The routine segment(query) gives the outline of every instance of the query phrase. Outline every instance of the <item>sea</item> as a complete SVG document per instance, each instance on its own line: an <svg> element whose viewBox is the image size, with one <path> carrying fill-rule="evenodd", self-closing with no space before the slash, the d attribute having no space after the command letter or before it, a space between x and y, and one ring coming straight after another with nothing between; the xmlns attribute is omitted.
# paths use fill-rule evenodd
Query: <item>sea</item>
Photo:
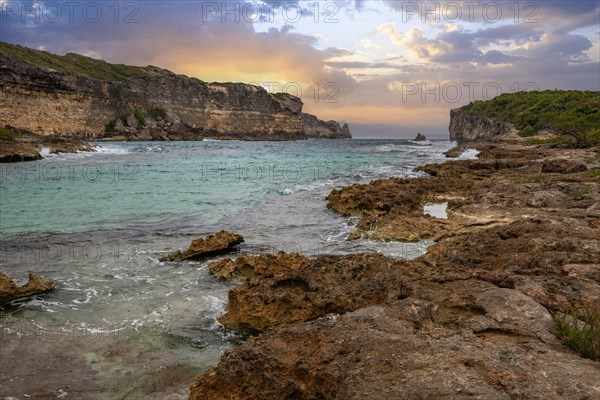
<svg viewBox="0 0 600 400"><path fill-rule="evenodd" d="M240 282L222 282L210 275L206 261L167 262L162 259L170 252L187 247L193 239L225 229L246 237L235 254L297 252L313 258L320 255L374 252L397 258L411 259L424 253L431 242L401 243L362 240L346 241L357 219L344 217L328 209L326 197L332 189L387 177L415 177L423 174L412 171L415 166L447 160L442 153L455 145L450 141L370 140L353 139L276 142L214 141L184 142L97 142L95 152L54 155L45 150L43 161L0 165L0 271L23 285L30 271L55 282L57 289L47 294L14 301L0 308L0 399L58 398L65 399L186 399L195 375L217 364L223 353L237 346L242 338L224 328L217 319L226 309L228 291Z"/></svg>

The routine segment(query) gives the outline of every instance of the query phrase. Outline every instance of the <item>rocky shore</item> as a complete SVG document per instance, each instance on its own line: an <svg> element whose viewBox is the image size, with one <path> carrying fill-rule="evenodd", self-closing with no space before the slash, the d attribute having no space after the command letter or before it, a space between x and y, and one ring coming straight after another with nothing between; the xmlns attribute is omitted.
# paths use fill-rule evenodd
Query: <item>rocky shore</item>
<svg viewBox="0 0 600 400"><path fill-rule="evenodd" d="M0 137L0 163L18 162L39 160L43 158L41 150L46 149L50 154L65 153L75 153L79 151L94 151L94 147L79 139L71 137L67 138L63 137L48 137L32 135L27 133L15 133L11 130L5 129L3 130L14 134L8 136Z"/></svg>
<svg viewBox="0 0 600 400"><path fill-rule="evenodd" d="M600 157L595 149L559 149L544 145L532 145L512 132L505 132L468 144L481 152L478 160L459 160L420 167L424 176L410 180L395 178L334 190L328 197L329 207L343 215L359 217L356 229L349 239L367 237L371 239L413 241L433 238L436 242L424 256L409 261L388 258L374 253L310 258L295 254L246 256L211 263L212 273L236 274L244 280L230 292L227 310L220 320L225 326L250 337L238 348L225 354L217 366L198 377L189 399L288 399L505 398L583 399L600 398L600 363L582 357L562 343L549 311L560 313L600 307ZM447 219L425 215L422 207L434 203L447 203Z"/></svg>

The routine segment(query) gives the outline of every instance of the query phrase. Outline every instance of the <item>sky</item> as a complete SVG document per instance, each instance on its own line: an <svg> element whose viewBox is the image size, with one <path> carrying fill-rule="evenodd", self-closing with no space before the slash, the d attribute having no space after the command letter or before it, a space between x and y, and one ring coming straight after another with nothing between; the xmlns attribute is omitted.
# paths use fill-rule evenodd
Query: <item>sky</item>
<svg viewBox="0 0 600 400"><path fill-rule="evenodd" d="M600 90L600 0L548 1L439 1L349 0L327 1L278 0L216 1L22 1L0 0L0 40L58 54L73 52L117 63L145 66L154 65L206 81L241 82L257 84L272 92L287 92L301 97L306 111L325 119L349 123L354 137L409 138L420 132L431 138L448 136L449 111L473 101L492 98L499 94L525 90L567 89Z"/></svg>

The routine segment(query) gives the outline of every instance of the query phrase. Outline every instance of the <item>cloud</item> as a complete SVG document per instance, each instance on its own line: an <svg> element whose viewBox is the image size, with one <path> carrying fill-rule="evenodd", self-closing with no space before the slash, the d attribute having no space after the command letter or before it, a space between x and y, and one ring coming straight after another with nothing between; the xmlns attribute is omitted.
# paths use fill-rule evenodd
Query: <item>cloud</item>
<svg viewBox="0 0 600 400"><path fill-rule="evenodd" d="M82 8L92 1L82 0L71 23L65 14L56 24L48 21L35 22L31 15L24 24L17 14L0 21L0 39L61 54L72 52L87 54L113 62L140 65L152 64L207 81L277 82L280 90L288 82L303 83L305 109L327 119L356 121L366 125L381 124L415 127L435 125L446 129L449 109L469 103L471 94L481 99L499 87L504 93L525 88L554 89L585 89L600 90L598 52L598 16L600 12L597 1L553 1L519 2L520 9L517 23L508 8L514 1L501 1L503 16L499 22L487 22L480 12L471 23L463 17L461 21L422 22L418 13L405 23L402 7L419 1L372 2L349 0L337 1L339 24L312 24L311 2L295 0L260 6L260 21L269 21L271 11L276 10L280 20L278 24L252 24L253 15L221 15L209 7L222 1L137 2L133 18L138 23L124 23L131 10L125 9L126 2L119 2L118 22L114 23L113 2L95 2L103 7L101 20L93 23L81 17ZM306 24L281 21L282 10L288 5L291 14L296 5L302 6ZM337 103L324 102L325 86L332 82ZM228 8L239 6L249 12L259 10L249 2L226 2ZM463 92L455 99L447 95L458 86ZM419 90L403 99L407 89ZM537 9L523 9L529 3L537 5ZM320 34L327 38L327 47L323 47ZM527 15L538 21L525 23ZM315 96L314 89L319 86L319 96ZM441 8L449 2L439 2Z"/></svg>

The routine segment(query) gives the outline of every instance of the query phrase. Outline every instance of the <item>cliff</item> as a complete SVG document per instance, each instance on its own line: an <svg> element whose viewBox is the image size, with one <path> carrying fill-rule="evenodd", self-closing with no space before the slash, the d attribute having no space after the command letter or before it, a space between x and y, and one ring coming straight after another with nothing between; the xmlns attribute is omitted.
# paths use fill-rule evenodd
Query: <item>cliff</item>
<svg viewBox="0 0 600 400"><path fill-rule="evenodd" d="M341 127L336 121L322 121L314 116L302 112L302 102L299 98L286 94L271 95L261 87L239 83L208 83L155 67L135 67L116 65L74 54L58 56L0 42L0 127L7 125L39 135L74 136L97 139L118 140L199 140L206 138L256 140L282 140L316 138L351 138L348 126Z"/></svg>
<svg viewBox="0 0 600 400"><path fill-rule="evenodd" d="M600 127L598 123L600 116L600 92L571 90L548 90L544 91L524 91L512 93L506 93L485 101L476 101L457 109L451 111L450 132L450 139L462 142L503 134L515 129L522 137L534 136L542 132L549 132L558 136L554 141L569 144L573 144L579 147L591 147L600 144L600 138L596 132Z"/></svg>
<svg viewBox="0 0 600 400"><path fill-rule="evenodd" d="M463 108L450 110L450 123L449 127L450 135L450 140L462 143L482 138L508 133L513 129L512 125L506 122L477 115L473 115Z"/></svg>

